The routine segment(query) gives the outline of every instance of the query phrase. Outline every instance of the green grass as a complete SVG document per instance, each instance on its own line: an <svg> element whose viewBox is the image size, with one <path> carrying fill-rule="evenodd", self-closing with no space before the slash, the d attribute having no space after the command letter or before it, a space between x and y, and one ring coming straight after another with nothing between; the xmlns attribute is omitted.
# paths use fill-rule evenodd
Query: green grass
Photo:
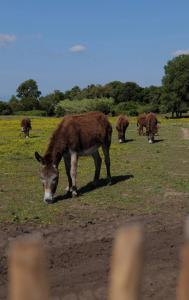
<svg viewBox="0 0 189 300"><path fill-rule="evenodd" d="M164 194L168 191L189 193L188 174L189 163L188 148L189 141L182 139L181 127L189 127L189 123L188 119L170 120L161 119L160 135L156 138L164 140L149 146L146 137L139 137L136 130L136 118L130 118L131 123L128 129L127 138L134 140L124 144L118 144L116 131L114 127L111 149L111 167L113 176L128 176L127 180L121 180L111 186L104 186L86 193L79 197L65 201L60 201L53 205L45 205L43 202L43 190L38 176L40 168L39 164L34 158L34 152L38 151L43 154L47 146L47 144L52 132L61 119L53 118L32 118L32 126L31 139L25 140L20 134L20 117L4 117L0 118L0 222L32 222L49 224L52 223L76 222L80 220L90 220L99 213L103 216L103 212L108 210L123 210L128 214L141 214L160 213L164 208ZM93 178L94 172L93 158L87 157L79 159L78 180L78 188L86 185ZM63 194L67 181L63 162L60 165L61 174L57 194ZM102 168L101 177L105 177L105 167L103 162ZM116 118L110 118L113 125L114 126ZM189 205L186 204L185 210L189 210ZM169 204L171 208L171 200L169 199Z"/></svg>

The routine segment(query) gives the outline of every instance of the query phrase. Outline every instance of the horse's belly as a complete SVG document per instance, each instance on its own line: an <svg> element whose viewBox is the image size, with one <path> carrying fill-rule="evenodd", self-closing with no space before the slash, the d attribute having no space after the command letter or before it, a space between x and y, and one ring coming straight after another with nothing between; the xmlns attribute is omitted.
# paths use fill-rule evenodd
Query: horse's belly
<svg viewBox="0 0 189 300"><path fill-rule="evenodd" d="M87 156L91 155L95 152L96 152L99 146L93 146L91 147L80 152L79 151L79 156Z"/></svg>

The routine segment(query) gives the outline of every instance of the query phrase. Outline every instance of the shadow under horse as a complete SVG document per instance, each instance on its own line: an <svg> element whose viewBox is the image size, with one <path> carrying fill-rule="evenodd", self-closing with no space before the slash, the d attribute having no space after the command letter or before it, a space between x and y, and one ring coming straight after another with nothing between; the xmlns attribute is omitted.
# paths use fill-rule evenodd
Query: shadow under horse
<svg viewBox="0 0 189 300"><path fill-rule="evenodd" d="M107 186L107 179L102 178L102 179L99 180L97 184L94 184L94 182L90 182L84 186L79 189L78 191L78 195L80 196L86 193L88 193L94 190L101 188L105 186ZM112 181L111 185L114 185L122 181L129 180L130 178L134 178L134 176L130 174L128 175L124 175L114 176L112 177ZM53 204L57 202L66 200L72 198L72 196L71 192L68 192L63 195L58 195L55 197L54 198L51 204Z"/></svg>

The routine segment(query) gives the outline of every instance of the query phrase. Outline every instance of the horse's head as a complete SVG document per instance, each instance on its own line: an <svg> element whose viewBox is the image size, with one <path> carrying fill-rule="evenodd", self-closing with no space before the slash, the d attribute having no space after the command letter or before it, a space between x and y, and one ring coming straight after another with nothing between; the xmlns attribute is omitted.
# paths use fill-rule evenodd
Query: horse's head
<svg viewBox="0 0 189 300"><path fill-rule="evenodd" d="M151 133L149 133L148 137L148 141L150 144L154 143L154 135L151 131Z"/></svg>
<svg viewBox="0 0 189 300"><path fill-rule="evenodd" d="M119 130L118 133L118 137L119 143L124 143L125 141L125 136L123 130Z"/></svg>
<svg viewBox="0 0 189 300"><path fill-rule="evenodd" d="M157 121L156 119L152 119L150 123L147 127L147 131L146 133L148 137L148 141L150 144L154 143L155 137L156 133L157 135L158 130L157 125Z"/></svg>
<svg viewBox="0 0 189 300"><path fill-rule="evenodd" d="M119 143L124 143L125 141L125 133L123 129L123 127L117 126L116 127L116 128L118 132L118 137Z"/></svg>
<svg viewBox="0 0 189 300"><path fill-rule="evenodd" d="M31 120L28 118L24 118L26 119L22 119L21 124L21 132L24 133L25 137L28 138L29 136L29 132L31 128L32 130L31 125Z"/></svg>
<svg viewBox="0 0 189 300"><path fill-rule="evenodd" d="M61 158L60 155L61 157L60 153L57 153L56 158L54 161L50 158L52 157L47 155L43 157L37 152L35 152L35 157L39 163L40 162L42 164L42 168L40 172L40 178L42 182L44 189L44 202L46 203L50 203L53 201L53 197L56 191L58 185L59 175L58 164Z"/></svg>

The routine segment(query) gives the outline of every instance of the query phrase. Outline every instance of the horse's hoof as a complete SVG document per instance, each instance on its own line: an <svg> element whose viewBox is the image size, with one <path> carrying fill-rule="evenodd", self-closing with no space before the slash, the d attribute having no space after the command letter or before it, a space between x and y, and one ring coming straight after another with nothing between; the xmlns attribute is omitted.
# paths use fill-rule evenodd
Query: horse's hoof
<svg viewBox="0 0 189 300"><path fill-rule="evenodd" d="M54 199L48 199L44 200L44 203L50 205L48 204L53 204L54 203Z"/></svg>
<svg viewBox="0 0 189 300"><path fill-rule="evenodd" d="M77 191L72 191L72 197L74 198L78 196L78 195Z"/></svg>

